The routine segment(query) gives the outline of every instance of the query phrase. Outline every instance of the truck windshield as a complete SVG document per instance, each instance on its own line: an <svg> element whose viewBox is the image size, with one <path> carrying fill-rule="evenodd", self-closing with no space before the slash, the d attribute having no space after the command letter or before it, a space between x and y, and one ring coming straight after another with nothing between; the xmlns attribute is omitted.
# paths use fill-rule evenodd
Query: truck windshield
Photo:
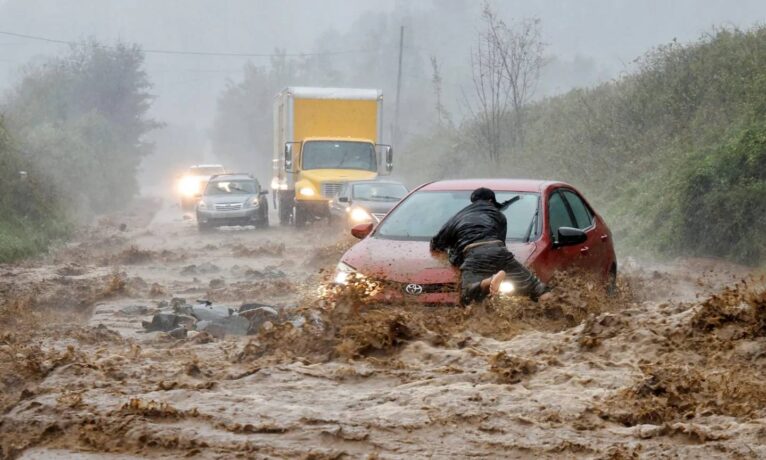
<svg viewBox="0 0 766 460"><path fill-rule="evenodd" d="M309 141L303 144L302 153L302 166L303 170L318 169L349 169L373 171L377 170L373 145L366 142L344 141Z"/></svg>

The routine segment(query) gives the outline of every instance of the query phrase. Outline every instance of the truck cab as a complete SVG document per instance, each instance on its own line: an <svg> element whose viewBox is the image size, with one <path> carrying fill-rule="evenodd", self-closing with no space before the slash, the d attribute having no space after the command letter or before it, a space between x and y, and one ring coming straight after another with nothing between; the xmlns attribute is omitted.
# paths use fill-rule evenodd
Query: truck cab
<svg viewBox="0 0 766 460"><path fill-rule="evenodd" d="M281 224L300 226L319 218L329 218L329 201L346 182L375 179L378 175L390 173L392 166L392 150L390 146L377 143L382 127L382 93L377 90L366 90L334 88L289 88L277 95L274 112L275 130L274 174L272 182Z"/></svg>

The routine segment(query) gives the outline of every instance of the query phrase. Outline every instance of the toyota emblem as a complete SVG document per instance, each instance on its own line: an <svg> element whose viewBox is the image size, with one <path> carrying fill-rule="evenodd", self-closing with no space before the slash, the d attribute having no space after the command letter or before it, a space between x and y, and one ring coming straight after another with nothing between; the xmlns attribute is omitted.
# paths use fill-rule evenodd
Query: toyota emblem
<svg viewBox="0 0 766 460"><path fill-rule="evenodd" d="M422 294L423 292L423 288L421 285L417 284L408 284L404 289L407 294L416 296Z"/></svg>

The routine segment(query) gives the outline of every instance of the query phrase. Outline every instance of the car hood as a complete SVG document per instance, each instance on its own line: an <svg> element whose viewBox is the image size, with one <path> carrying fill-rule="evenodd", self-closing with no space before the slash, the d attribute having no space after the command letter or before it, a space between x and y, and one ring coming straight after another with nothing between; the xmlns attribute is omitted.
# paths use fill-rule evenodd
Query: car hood
<svg viewBox="0 0 766 460"><path fill-rule="evenodd" d="M366 210L371 213L387 213L399 202L395 201L373 201L353 200L352 206L356 207L360 207Z"/></svg>
<svg viewBox="0 0 766 460"><path fill-rule="evenodd" d="M343 255L342 261L367 276L379 279L404 283L430 284L439 283L455 283L458 278L456 269L449 264L445 257L441 258L434 257L430 251L430 245L428 241L399 241L369 237L356 244ZM534 241L529 243L508 243L508 248L520 262L525 264L536 248Z"/></svg>
<svg viewBox="0 0 766 460"><path fill-rule="evenodd" d="M377 172L361 170L335 169L318 169L314 170L302 170L301 175L305 178L313 182L323 182L327 181L332 182L341 182L363 180L369 180L373 179L377 176Z"/></svg>
<svg viewBox="0 0 766 460"><path fill-rule="evenodd" d="M252 198L255 194L228 194L224 195L208 195L203 197L204 201L211 204L232 203L243 203L247 200Z"/></svg>

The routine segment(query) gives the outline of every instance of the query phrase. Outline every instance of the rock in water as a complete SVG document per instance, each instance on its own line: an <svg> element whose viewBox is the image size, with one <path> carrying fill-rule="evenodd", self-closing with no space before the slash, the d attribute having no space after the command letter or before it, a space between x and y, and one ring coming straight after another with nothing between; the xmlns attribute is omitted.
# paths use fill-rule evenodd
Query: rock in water
<svg viewBox="0 0 766 460"><path fill-rule="evenodd" d="M217 338L222 338L228 335L247 335L251 323L244 317L236 315L210 320L203 320L198 322L196 326L197 331L205 332Z"/></svg>
<svg viewBox="0 0 766 460"><path fill-rule="evenodd" d="M251 308L246 308L252 305L261 305L259 304L245 304L240 309L239 315L248 319L250 324L249 331L250 334L254 334L258 332L264 322L269 321L273 323L278 319L279 313L275 308L268 306L259 306Z"/></svg>
<svg viewBox="0 0 766 460"><path fill-rule="evenodd" d="M146 331L150 332L157 331L169 332L181 326L185 325L191 328L196 322L195 318L183 315L179 315L170 313L159 313L154 315L151 322L146 321L142 321L142 325Z"/></svg>

